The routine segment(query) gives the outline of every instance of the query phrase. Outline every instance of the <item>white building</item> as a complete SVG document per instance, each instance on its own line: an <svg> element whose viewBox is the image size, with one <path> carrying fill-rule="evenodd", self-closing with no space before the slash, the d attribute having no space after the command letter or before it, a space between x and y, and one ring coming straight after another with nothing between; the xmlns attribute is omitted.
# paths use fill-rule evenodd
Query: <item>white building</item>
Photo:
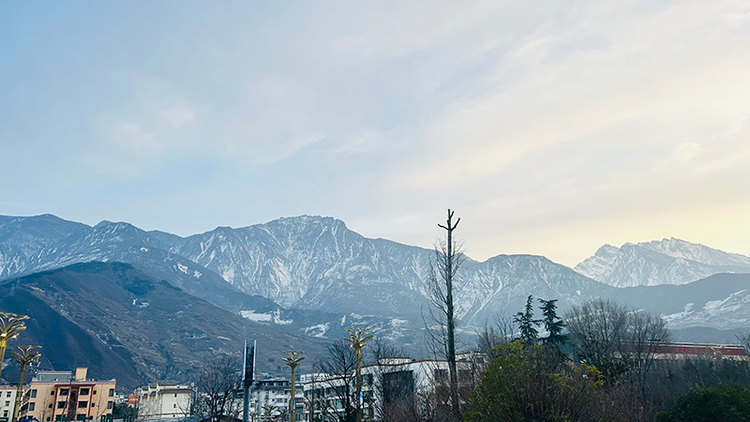
<svg viewBox="0 0 750 422"><path fill-rule="evenodd" d="M251 413L255 415L255 420L260 421L271 420L279 415L288 408L291 397L291 384L289 380L282 378L277 378L267 374L263 374L260 380L255 381L251 389L250 405ZM296 394L300 399L302 396L302 388L298 385ZM270 417L267 410L271 410Z"/></svg>
<svg viewBox="0 0 750 422"><path fill-rule="evenodd" d="M328 421L336 421L343 417L346 407L347 390L351 409L361 405L363 410L363 420L381 420L383 411L390 405L413 406L417 412L423 411L424 400L430 397L444 397L436 401L443 401L447 398L448 364L446 360L423 360L415 361L408 358L381 358L377 364L362 367L362 392L358 401L355 397L355 378L352 373L346 376L320 373L302 375L300 379L304 393L304 403L298 403L297 408L305 420L309 419L310 403L312 403L315 420ZM477 383L482 370L488 362L486 356L478 353L465 353L457 356L457 365L459 384L473 387Z"/></svg>
<svg viewBox="0 0 750 422"><path fill-rule="evenodd" d="M6 422L11 419L13 414L13 410L15 406L15 401L17 389L15 386L4 385L6 386L0 386L0 422Z"/></svg>
<svg viewBox="0 0 750 422"><path fill-rule="evenodd" d="M192 387L179 385L175 382L165 381L159 381L140 388L138 393L139 397L138 416L139 420L150 420L154 421L165 420L179 420L190 416L191 405L193 394Z"/></svg>

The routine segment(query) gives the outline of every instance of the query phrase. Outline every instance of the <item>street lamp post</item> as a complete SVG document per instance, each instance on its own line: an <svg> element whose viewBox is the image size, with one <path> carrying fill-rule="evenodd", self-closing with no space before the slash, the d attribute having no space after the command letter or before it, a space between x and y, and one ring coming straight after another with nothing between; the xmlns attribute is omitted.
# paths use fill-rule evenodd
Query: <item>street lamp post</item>
<svg viewBox="0 0 750 422"><path fill-rule="evenodd" d="M303 351L285 351L287 356L281 359L291 368L291 390L290 407L289 405L290 413L290 422L295 422L295 375L296 367L300 365L298 364L306 357L302 356Z"/></svg>
<svg viewBox="0 0 750 422"><path fill-rule="evenodd" d="M371 339L374 335L365 335L372 330L369 328L354 327L346 329L350 332L348 340L351 346L355 350L356 364L356 391L357 413L356 422L362 422L363 410L362 387L361 364L361 351L363 347L365 347L367 341Z"/></svg>
<svg viewBox="0 0 750 422"><path fill-rule="evenodd" d="M19 352L12 352L20 366L20 371L13 415L11 422L17 422L23 393L23 389L25 377L25 373L28 365L41 356L41 353L35 350L41 348L41 346L17 346Z"/></svg>
<svg viewBox="0 0 750 422"><path fill-rule="evenodd" d="M26 328L24 321L30 318L25 315L19 315L14 313L0 312L0 378L1 380L2 366L4 360L7 342L8 340L17 336L19 332L25 330Z"/></svg>

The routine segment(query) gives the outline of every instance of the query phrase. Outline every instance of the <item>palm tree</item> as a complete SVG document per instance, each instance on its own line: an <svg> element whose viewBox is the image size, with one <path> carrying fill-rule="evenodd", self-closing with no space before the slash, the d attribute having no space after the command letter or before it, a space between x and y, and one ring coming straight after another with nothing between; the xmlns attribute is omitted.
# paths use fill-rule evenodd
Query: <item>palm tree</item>
<svg viewBox="0 0 750 422"><path fill-rule="evenodd" d="M2 371L2 363L4 362L7 340L16 337L19 332L25 330L26 328L24 321L29 318L28 316L5 312L0 312L0 376Z"/></svg>
<svg viewBox="0 0 750 422"><path fill-rule="evenodd" d="M306 358L300 355L304 352L300 351L285 351L287 356L281 359L291 368L291 395L289 407L290 417L290 422L295 422L295 371L300 362Z"/></svg>
<svg viewBox="0 0 750 422"><path fill-rule="evenodd" d="M41 356L41 353L35 350L41 348L41 346L17 346L18 352L12 352L16 359L16 362L20 364L20 371L14 410L13 415L12 422L17 421L20 408L21 400L23 393L23 389L25 377L25 373L28 365Z"/></svg>
<svg viewBox="0 0 750 422"><path fill-rule="evenodd" d="M356 422L362 422L363 412L363 400L361 400L362 383L361 368L361 351L367 341L371 339L373 335L365 335L372 330L369 328L354 327L346 329L350 334L349 339L344 338L349 341L351 346L355 350L356 366L356 397L357 409Z"/></svg>

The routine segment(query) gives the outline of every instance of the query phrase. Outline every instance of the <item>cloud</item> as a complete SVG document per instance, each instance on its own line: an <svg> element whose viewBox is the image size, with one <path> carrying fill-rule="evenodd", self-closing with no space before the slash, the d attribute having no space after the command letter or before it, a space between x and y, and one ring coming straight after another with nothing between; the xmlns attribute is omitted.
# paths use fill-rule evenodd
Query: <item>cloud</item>
<svg viewBox="0 0 750 422"><path fill-rule="evenodd" d="M152 13L140 11L129 25L106 20L128 13L97 15L88 20L115 30L86 38L91 45L65 39L65 28L56 30L67 61L43 56L35 62L56 63L56 86L72 87L77 93L54 98L50 84L29 97L71 114L62 125L77 122L65 132L91 138L82 144L108 160L97 169L102 185L120 182L110 167L122 166L141 185L157 186L166 178L173 184L162 193L172 215L191 214L167 221L178 231L190 234L197 214L204 225L242 225L292 213L325 213L362 225L365 234L429 246L445 207L455 208L463 217L463 234L472 257L483 258L499 253L533 252L574 265L602 244L695 234L691 240L742 251L750 232L736 216L749 212L745 182L750 178L750 78L750 5L732 0L556 2L481 1L453 2L436 0L409 2L326 2L260 7L239 3L183 9L170 20L149 17L173 16L168 3L147 6ZM29 121L9 107L10 132L43 145L45 136L29 136ZM229 197L239 198L236 207L214 207ZM720 237L719 220L737 233ZM35 120L47 121L48 115L29 106ZM90 68L92 81L71 79ZM91 122L104 122L105 130L85 130ZM82 91L81 86L103 87L102 93ZM83 54L88 58L86 69L75 68ZM18 86L36 86L36 80L20 80ZM71 32L77 31L76 18L68 16ZM44 27L39 27L40 39L50 39ZM80 145L65 154L84 154Z"/></svg>
<svg viewBox="0 0 750 422"><path fill-rule="evenodd" d="M184 128L196 119L196 111L183 100L179 100L173 105L163 110L159 114L160 116L171 129L178 130Z"/></svg>
<svg viewBox="0 0 750 422"><path fill-rule="evenodd" d="M121 122L116 125L115 130L116 135L126 149L135 153L141 156L145 156L152 155L162 150L162 144L157 141L154 133L146 130L135 124L127 122Z"/></svg>

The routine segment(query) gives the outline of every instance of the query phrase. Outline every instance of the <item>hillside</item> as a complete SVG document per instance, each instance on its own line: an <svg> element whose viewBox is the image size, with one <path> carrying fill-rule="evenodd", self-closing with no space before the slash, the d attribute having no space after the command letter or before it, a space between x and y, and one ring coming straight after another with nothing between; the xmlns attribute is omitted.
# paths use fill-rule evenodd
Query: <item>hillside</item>
<svg viewBox="0 0 750 422"><path fill-rule="evenodd" d="M275 371L279 369L278 361L284 350L297 349L316 355L323 346L310 337L292 334L277 326L255 323L188 294L166 281L157 279L136 269L129 264L92 262L76 264L7 281L0 284L0 307L7 311L26 314L31 317L27 330L22 333L17 342L43 345L42 368L67 369L79 366L89 367L92 377L117 378L121 386L128 388L153 380L166 379L189 381L206 358L219 353L240 353L244 339L257 339L259 347L258 370Z"/></svg>

